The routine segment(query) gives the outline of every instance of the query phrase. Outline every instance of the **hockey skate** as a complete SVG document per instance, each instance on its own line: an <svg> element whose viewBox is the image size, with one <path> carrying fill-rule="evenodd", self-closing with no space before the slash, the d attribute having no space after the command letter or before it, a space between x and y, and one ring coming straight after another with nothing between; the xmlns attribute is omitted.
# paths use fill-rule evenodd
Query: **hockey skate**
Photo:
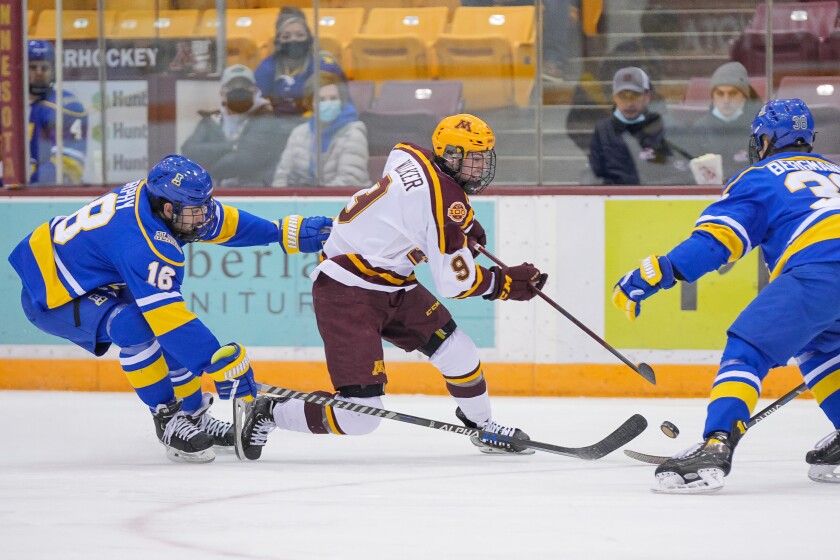
<svg viewBox="0 0 840 560"><path fill-rule="evenodd" d="M695 445L669 459L657 467L655 472L656 480L652 490L658 493L706 493L720 490L724 484L724 477L728 475L731 469L732 457L737 439L722 431L714 431L703 442Z"/></svg>
<svg viewBox="0 0 840 560"><path fill-rule="evenodd" d="M166 404L158 405L153 415L158 438L167 450L166 454L169 459L175 462L206 463L215 460L215 454L211 448L213 444L213 437L199 430L190 418L181 411L181 400Z"/></svg>
<svg viewBox="0 0 840 560"><path fill-rule="evenodd" d="M212 416L209 411L214 401L212 393L204 393L202 396L202 403L198 410L188 415L198 429L212 437L213 441L213 446L215 450L230 453L234 452L235 439L233 427L231 423L220 420Z"/></svg>
<svg viewBox="0 0 840 560"><path fill-rule="evenodd" d="M242 435L242 446L244 457L252 461L260 458L262 449L265 445L270 432L277 428L273 414L273 409L278 401L268 397L258 396L247 415L243 424Z"/></svg>
<svg viewBox="0 0 840 560"><path fill-rule="evenodd" d="M471 441L482 453L491 454L507 454L530 455L535 453L534 449L529 448L507 441L488 438L480 439L478 435L469 437ZM467 418L460 408L456 408L456 417L468 428L479 429L490 434L495 434L521 440L530 440L529 436L524 432L517 428L503 426L491 420L485 425L481 427Z"/></svg>
<svg viewBox="0 0 840 560"><path fill-rule="evenodd" d="M840 483L840 430L836 430L824 438L817 443L814 450L809 451L806 455L806 461L810 466L808 475L810 479L817 482Z"/></svg>

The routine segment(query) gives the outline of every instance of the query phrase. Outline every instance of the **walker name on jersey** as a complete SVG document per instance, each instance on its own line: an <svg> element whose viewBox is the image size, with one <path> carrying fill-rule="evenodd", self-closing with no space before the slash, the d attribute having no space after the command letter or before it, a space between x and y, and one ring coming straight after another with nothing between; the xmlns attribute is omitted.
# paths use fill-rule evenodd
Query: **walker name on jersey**
<svg viewBox="0 0 840 560"><path fill-rule="evenodd" d="M424 182L423 176L413 160L408 160L398 166L395 170L399 176L405 188L406 192L412 188L422 186Z"/></svg>

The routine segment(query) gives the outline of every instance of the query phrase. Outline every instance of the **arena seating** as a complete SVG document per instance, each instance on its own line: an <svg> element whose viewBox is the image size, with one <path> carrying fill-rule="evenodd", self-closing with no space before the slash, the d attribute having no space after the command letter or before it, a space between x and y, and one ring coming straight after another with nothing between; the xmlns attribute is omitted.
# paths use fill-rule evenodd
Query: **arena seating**
<svg viewBox="0 0 840 560"><path fill-rule="evenodd" d="M349 48L353 78L366 80L407 79L427 79L436 76L433 45L445 28L449 10L445 7L427 7L425 8L372 8L368 14L365 30L353 38Z"/></svg>
<svg viewBox="0 0 840 560"><path fill-rule="evenodd" d="M360 7L351 7L347 8L326 8L318 10L318 18L319 48L329 52L334 56L347 74L352 77L352 69L344 55L344 51L349 45L353 37L361 31L365 16L365 9ZM308 7L303 10L310 28L314 30L314 11Z"/></svg>
<svg viewBox="0 0 840 560"><path fill-rule="evenodd" d="M180 10L140 11L132 10L119 12L113 34L117 38L147 38L151 37L172 38L186 38L196 36L201 16L200 10L182 9Z"/></svg>
<svg viewBox="0 0 840 560"><path fill-rule="evenodd" d="M96 10L63 10L62 17L62 35L64 39L94 39L98 37L99 29L99 18ZM57 18L55 10L42 10L38 15L37 19L30 35L31 39L54 39L56 32L56 22ZM107 34L113 29L116 19L117 11L106 10L103 15L103 28Z"/></svg>

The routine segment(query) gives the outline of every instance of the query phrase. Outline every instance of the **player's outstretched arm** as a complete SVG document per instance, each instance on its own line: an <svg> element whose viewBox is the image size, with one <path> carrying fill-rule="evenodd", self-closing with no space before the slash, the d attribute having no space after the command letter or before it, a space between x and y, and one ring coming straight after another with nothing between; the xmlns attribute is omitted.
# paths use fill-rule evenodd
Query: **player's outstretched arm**
<svg viewBox="0 0 840 560"><path fill-rule="evenodd" d="M652 255L643 260L640 267L629 272L617 282L614 288L612 299L613 305L624 312L629 320L634 321L641 311L641 301L653 295L661 289L667 289L675 286L676 280L673 266L667 257Z"/></svg>
<svg viewBox="0 0 840 560"><path fill-rule="evenodd" d="M333 221L331 217L317 216L305 218L300 215L290 215L283 218L279 223L280 244L286 254L292 254L300 252L307 253L319 252L328 238L332 228Z"/></svg>

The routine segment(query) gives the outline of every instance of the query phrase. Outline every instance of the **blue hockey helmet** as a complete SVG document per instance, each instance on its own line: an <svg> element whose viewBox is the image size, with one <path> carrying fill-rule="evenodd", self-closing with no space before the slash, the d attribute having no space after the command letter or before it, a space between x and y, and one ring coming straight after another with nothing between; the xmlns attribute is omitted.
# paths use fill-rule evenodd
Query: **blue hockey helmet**
<svg viewBox="0 0 840 560"><path fill-rule="evenodd" d="M186 243L198 240L215 228L217 217L214 200L212 196L213 186L211 177L201 166L188 158L173 154L165 157L150 170L146 185L149 198L153 209L167 224L174 235ZM165 217L163 207L165 202L172 203L172 217Z"/></svg>
<svg viewBox="0 0 840 560"><path fill-rule="evenodd" d="M50 65L50 73L48 78L44 78L43 75L36 77L34 80L30 78L29 87L30 94L40 97L44 96L49 90L53 81L53 70L55 62L55 52L52 46L49 42L41 40L30 40L28 43L28 56L29 62L47 61Z"/></svg>
<svg viewBox="0 0 840 560"><path fill-rule="evenodd" d="M55 61L55 52L52 46L48 41L40 40L30 40L28 43L28 58L30 61L35 60L45 60L54 63Z"/></svg>
<svg viewBox="0 0 840 560"><path fill-rule="evenodd" d="M815 135L813 117L807 106L800 98L770 100L758 112L751 125L751 130L749 151L751 163L756 163L771 153L787 146L809 146L813 143ZM766 135L770 142L768 149L762 154L758 153L763 145L762 137Z"/></svg>

